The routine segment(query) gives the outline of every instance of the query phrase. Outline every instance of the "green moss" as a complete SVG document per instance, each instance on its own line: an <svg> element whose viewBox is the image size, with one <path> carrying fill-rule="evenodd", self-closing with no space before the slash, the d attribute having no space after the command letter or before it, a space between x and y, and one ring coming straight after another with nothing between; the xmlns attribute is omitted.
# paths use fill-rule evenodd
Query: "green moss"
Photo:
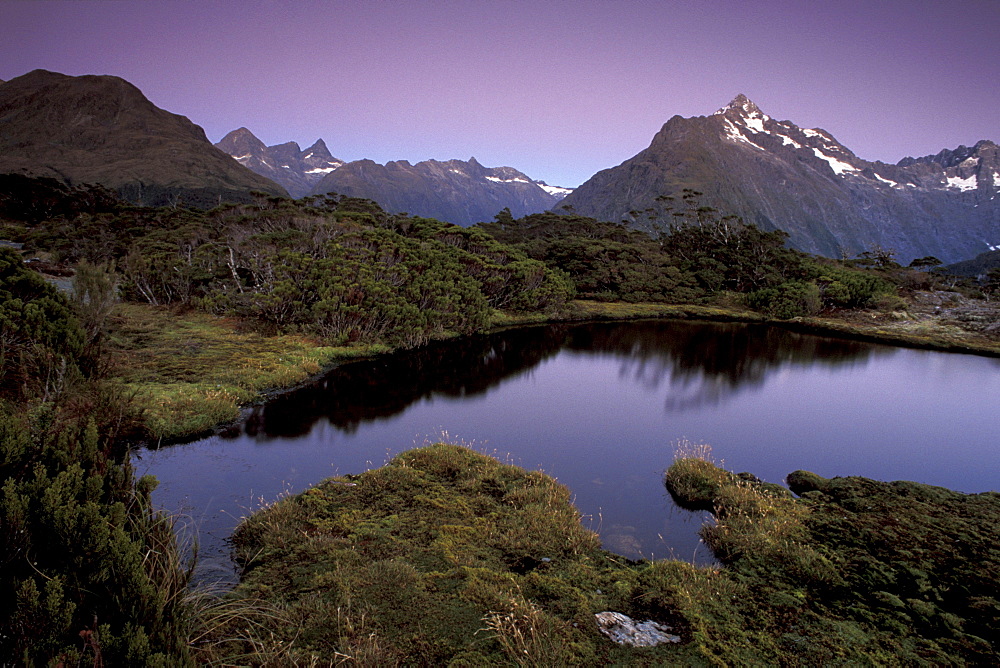
<svg viewBox="0 0 1000 668"><path fill-rule="evenodd" d="M260 597L283 610L266 629L280 641L283 662L326 661L349 656L358 661L469 665L665 665L944 664L995 663L998 655L992 639L1000 625L1000 593L991 567L998 563L998 494L969 496L913 483L881 483L859 478L824 478L800 471L795 477L811 489L802 498L746 474L732 474L711 464L708 446L687 445L686 452L668 471L667 482L685 480L674 495L713 509L717 519L703 534L725 566L700 567L679 561L630 562L600 549L595 534L583 529L565 488L541 473L524 471L463 447L439 444L403 453L381 469L330 480L252 516L239 529L234 540L247 571L234 597ZM682 644L640 649L619 647L597 633L592 614L606 609L670 625L683 639ZM220 661L249 643L236 628L219 627Z"/></svg>
<svg viewBox="0 0 1000 668"><path fill-rule="evenodd" d="M997 646L982 639L996 637L1000 619L982 597L995 598L1000 592L1000 585L992 569L1000 557L1000 494L965 495L941 488L906 481L887 483L861 478L824 478L802 470L789 475L788 483L801 499L774 493L765 486L709 468L704 458L678 460L668 472L666 480L673 494L687 495L681 500L706 506L705 490L716 490L711 502L717 522L703 530L704 538L727 566L726 576L746 587L748 599L759 607L751 627L771 629L779 655L814 662L900 663L967 664L995 663L999 656ZM694 479L694 471L702 472L702 480Z"/></svg>

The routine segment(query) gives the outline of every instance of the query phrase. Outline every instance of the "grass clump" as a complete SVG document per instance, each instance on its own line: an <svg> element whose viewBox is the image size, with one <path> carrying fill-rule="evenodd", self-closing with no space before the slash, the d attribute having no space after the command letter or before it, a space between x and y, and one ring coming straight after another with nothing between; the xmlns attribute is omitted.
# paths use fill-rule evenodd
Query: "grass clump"
<svg viewBox="0 0 1000 668"><path fill-rule="evenodd" d="M261 600L282 611L285 621L268 628L289 649L286 660L301 663L347 660L378 665L593 665L634 661L637 657L661 663L678 654L677 647L621 649L604 638L597 629L594 614L611 606L634 613L634 603L616 593L617 581L634 576L621 559L601 550L597 535L582 526L567 489L548 476L506 464L464 446L437 444L401 453L385 466L359 475L332 478L303 493L285 499L244 520L233 538L244 570L242 582L232 596ZM247 641L226 634L233 629L219 629L214 640L219 657L240 656L252 649Z"/></svg>
<svg viewBox="0 0 1000 668"><path fill-rule="evenodd" d="M715 523L704 528L701 535L724 565L711 584L731 597L721 608L702 595L680 605L693 629L692 636L704 654L726 663L765 662L812 664L970 665L995 664L1000 657L995 639L1000 628L1000 585L991 567L1000 557L1000 494L968 495L910 482L885 483L861 478L826 479L808 472L794 472L787 481L799 498L745 474L731 474L711 464L708 450L693 453L688 450L667 470L666 485L677 501L703 507L710 489ZM676 580L656 585L660 592L676 591Z"/></svg>
<svg viewBox="0 0 1000 668"><path fill-rule="evenodd" d="M338 361L383 352L385 348L374 346L339 347L323 346L308 337L289 335L265 336L257 332L242 330L237 321L191 310L182 312L163 307L133 304L117 304L112 316L108 346L109 372L135 394L136 401L145 407L145 428L153 438L166 440L202 433L239 417L240 406L260 399L267 390L295 386Z"/></svg>

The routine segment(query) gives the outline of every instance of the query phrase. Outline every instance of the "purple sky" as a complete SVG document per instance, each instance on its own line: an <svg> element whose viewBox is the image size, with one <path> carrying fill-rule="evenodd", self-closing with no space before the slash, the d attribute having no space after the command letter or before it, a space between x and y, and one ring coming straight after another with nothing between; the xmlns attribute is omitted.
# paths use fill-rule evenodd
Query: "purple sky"
<svg viewBox="0 0 1000 668"><path fill-rule="evenodd" d="M670 116L709 115L742 91L772 117L827 130L862 158L891 162L1000 136L1000 0L728 1L445 1L145 1L61 2L0 0L0 79L7 80L39 67L68 74L113 74L135 83L155 104L200 124L213 142L244 125L268 145L294 140L304 148L321 136L338 159L409 160L475 158L488 167L508 165L553 185L576 187L598 170L617 165L644 148Z"/></svg>

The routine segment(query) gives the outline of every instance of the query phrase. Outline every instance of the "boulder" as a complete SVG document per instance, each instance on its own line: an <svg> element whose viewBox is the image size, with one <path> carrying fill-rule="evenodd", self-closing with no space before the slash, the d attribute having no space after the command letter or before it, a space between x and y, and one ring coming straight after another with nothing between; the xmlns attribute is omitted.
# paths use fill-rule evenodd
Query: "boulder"
<svg viewBox="0 0 1000 668"><path fill-rule="evenodd" d="M625 614L611 611L606 611L595 614L599 630L613 641L619 644L635 647L649 647L667 643L679 643L682 639L676 635L670 634L671 628L650 620L642 622L637 622Z"/></svg>

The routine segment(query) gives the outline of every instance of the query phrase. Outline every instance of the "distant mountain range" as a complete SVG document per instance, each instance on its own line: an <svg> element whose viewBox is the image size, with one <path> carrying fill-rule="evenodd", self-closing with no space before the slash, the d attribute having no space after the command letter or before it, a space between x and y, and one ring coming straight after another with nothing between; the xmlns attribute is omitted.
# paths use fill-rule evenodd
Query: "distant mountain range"
<svg viewBox="0 0 1000 668"><path fill-rule="evenodd" d="M322 139L303 151L295 141L268 147L244 127L229 133L216 146L231 155L241 164L283 186L294 197L330 193L373 199L388 211L431 217L465 226L492 219L501 209L508 208L516 218L550 209L572 190L553 186L533 179L511 167L486 168L474 159L441 161L429 160L411 164L406 161L391 161L383 165L367 160L346 162L333 158Z"/></svg>
<svg viewBox="0 0 1000 668"><path fill-rule="evenodd" d="M244 167L283 186L293 198L299 198L311 193L315 185L326 175L345 164L331 155L324 141L320 139L303 152L295 141L268 147L245 127L230 132L215 146L231 156Z"/></svg>
<svg viewBox="0 0 1000 668"><path fill-rule="evenodd" d="M490 220L505 207L516 217L565 206L582 215L641 225L648 213L662 209L661 195L678 197L686 188L703 192L700 203L740 217L765 229L784 229L796 248L828 256L853 256L877 246L895 250L900 261L934 255L947 265L1000 247L1000 148L990 140L892 164L862 160L825 130L800 128L790 121L775 121L742 94L710 116L670 119L642 152L614 168L601 171L576 190L548 186L510 167L487 168L475 160L376 163L370 160L345 161L335 158L321 139L303 151L293 142L267 147L246 128L233 131L214 147L201 128L186 118L155 107L133 84L114 76L72 76L37 70L0 84L0 172L53 177L71 185L96 183L109 187L128 200L145 205L179 204L206 207L225 201L248 201L252 190L296 197L330 192L373 199L390 211L432 217L463 225ZM668 211L658 221L670 220Z"/></svg>
<svg viewBox="0 0 1000 668"><path fill-rule="evenodd" d="M781 228L790 234L790 244L802 250L833 257L854 255L877 246L895 250L900 261L932 255L947 263L962 260L1000 245L1000 150L991 140L920 158L905 158L895 165L861 159L824 129L802 129L791 122L772 119L742 94L712 115L692 118L673 117L663 126L648 148L616 167L599 172L564 199L560 206L571 206L576 213L606 220L635 220L635 213L657 208L657 196L679 196L686 187L703 193L701 203L741 217L767 230Z"/></svg>
<svg viewBox="0 0 1000 668"><path fill-rule="evenodd" d="M153 105L133 84L114 76L69 76L40 69L0 84L0 171L55 178L71 185L98 183L116 191L127 200L147 205L183 204L209 207L221 201L248 201L251 189L285 195L282 187L239 165L212 145L202 129L185 117L168 112Z"/></svg>

